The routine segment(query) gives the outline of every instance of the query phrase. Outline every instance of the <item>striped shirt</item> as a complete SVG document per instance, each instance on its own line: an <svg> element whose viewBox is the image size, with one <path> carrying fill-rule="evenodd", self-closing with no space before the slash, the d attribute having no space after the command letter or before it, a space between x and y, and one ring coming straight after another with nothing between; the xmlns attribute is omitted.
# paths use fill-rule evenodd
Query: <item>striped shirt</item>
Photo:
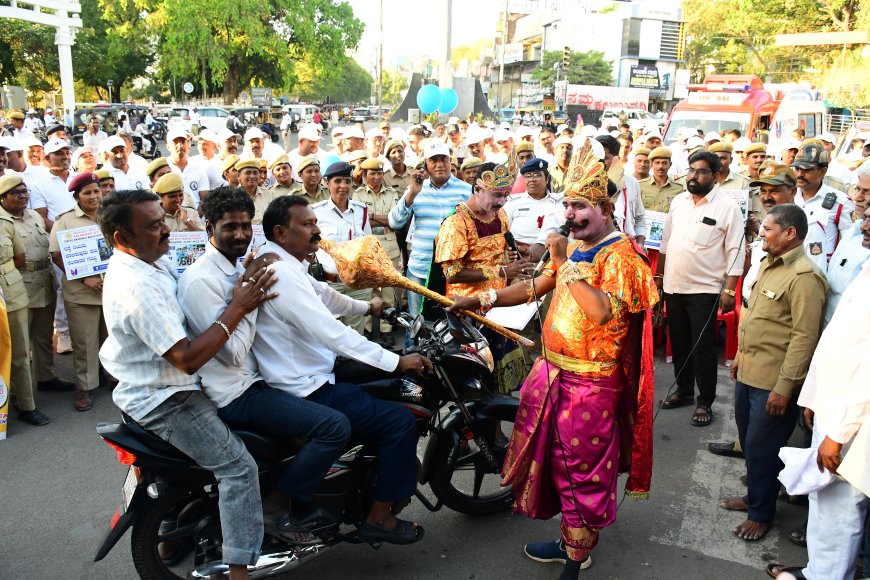
<svg viewBox="0 0 870 580"><path fill-rule="evenodd" d="M441 188L436 188L429 179L424 181L421 192L416 196L409 207L406 202L408 191L406 191L399 203L394 206L389 215L390 228L401 229L413 213L414 219L408 238L413 240L411 253L409 257L408 270L412 275L424 279L428 278L433 252L434 241L443 220L454 212L457 205L468 200L472 193L470 185L452 176Z"/></svg>

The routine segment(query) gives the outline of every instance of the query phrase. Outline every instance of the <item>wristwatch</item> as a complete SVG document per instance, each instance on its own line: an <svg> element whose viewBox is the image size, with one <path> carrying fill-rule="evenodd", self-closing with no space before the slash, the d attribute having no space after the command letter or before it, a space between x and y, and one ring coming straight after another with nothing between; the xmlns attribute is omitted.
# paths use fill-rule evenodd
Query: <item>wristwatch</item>
<svg viewBox="0 0 870 580"><path fill-rule="evenodd" d="M736 292L735 290L731 290L726 288L727 289L723 289L723 293L730 295L732 297L736 297Z"/></svg>

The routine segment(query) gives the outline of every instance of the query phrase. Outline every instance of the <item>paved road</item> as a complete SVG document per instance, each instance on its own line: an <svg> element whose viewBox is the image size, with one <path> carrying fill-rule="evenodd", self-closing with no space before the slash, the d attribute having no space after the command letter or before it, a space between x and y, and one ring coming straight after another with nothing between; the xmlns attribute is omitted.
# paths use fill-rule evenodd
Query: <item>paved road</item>
<svg viewBox="0 0 870 580"><path fill-rule="evenodd" d="M805 553L787 542L786 533L801 524L806 509L782 504L778 523L767 537L753 545L736 539L729 530L742 520L741 515L718 508L719 497L741 493L741 461L714 456L704 450L707 441L732 438L736 431L730 411L732 400L725 367L721 367L716 419L708 429L689 426L691 408L661 412L655 424L655 466L651 501L639 502L627 499L621 507L617 523L603 532L591 568L582 577L660 579L715 577L725 579L765 578L763 567L768 561L805 562ZM103 562L91 562L119 500L124 468L116 462L115 453L94 434L97 422L118 420L109 392L99 388L93 411L78 414L72 407L73 394L38 394L38 404L52 419L51 425L37 428L11 420L8 440L0 442L2 516L0 520L0 576L6 579L121 579L135 577L127 534ZM460 579L557 578L559 566L534 563L521 553L525 542L558 537L558 522L531 521L506 513L488 517L472 518L446 510L430 515L416 502L404 513L427 527L425 540L411 547L385 546L377 552L366 546L340 546L287 578L310 580L332 577L354 579ZM657 368L657 394L662 397L672 382L672 368L660 361ZM72 380L71 355L57 356L59 375Z"/></svg>

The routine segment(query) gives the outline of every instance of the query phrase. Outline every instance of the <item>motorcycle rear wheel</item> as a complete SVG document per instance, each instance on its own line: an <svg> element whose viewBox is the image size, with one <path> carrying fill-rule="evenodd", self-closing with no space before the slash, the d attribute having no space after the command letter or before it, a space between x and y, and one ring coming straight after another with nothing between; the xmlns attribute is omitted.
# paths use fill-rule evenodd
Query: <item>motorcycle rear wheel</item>
<svg viewBox="0 0 870 580"><path fill-rule="evenodd" d="M437 466L429 483L434 493L446 506L455 511L471 515L485 515L501 512L512 507L514 499L511 487L501 487L501 470L509 442L515 417L506 415L499 420L476 423L471 427L474 434L483 436L493 453L498 464L498 469L493 471L475 440L466 441L460 429L465 425L457 425L460 444L456 445L444 445L433 459Z"/></svg>
<svg viewBox="0 0 870 580"><path fill-rule="evenodd" d="M186 543L187 555L177 564L170 566L163 563L158 553L158 540L159 530L162 520L175 511L177 506L192 498L188 494L179 491L158 499L150 510L134 523L131 538L131 549L134 565L141 579L146 580L184 580L188 577L188 573L194 568L193 549L196 532L196 514L193 522L181 527L190 528L190 534L178 538Z"/></svg>

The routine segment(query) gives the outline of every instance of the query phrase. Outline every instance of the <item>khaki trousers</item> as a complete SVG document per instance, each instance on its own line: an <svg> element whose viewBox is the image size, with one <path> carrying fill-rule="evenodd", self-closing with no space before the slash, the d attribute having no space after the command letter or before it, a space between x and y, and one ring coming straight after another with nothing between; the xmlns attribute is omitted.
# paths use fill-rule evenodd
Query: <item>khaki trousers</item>
<svg viewBox="0 0 870 580"><path fill-rule="evenodd" d="M35 308L27 308L33 372L37 382L48 381L55 378L54 361L54 349L52 343L52 339L56 308L56 304L52 303L43 307Z"/></svg>
<svg viewBox="0 0 870 580"><path fill-rule="evenodd" d="M99 349L108 336L101 305L88 305L65 302L69 323L69 330L73 351L74 372L79 389L87 391L93 390L99 386L99 372L100 368Z"/></svg>
<svg viewBox="0 0 870 580"><path fill-rule="evenodd" d="M25 307L7 313L10 330L12 348L11 379L11 389L16 394L19 411L31 411L36 409L33 388L30 353L29 308Z"/></svg>

